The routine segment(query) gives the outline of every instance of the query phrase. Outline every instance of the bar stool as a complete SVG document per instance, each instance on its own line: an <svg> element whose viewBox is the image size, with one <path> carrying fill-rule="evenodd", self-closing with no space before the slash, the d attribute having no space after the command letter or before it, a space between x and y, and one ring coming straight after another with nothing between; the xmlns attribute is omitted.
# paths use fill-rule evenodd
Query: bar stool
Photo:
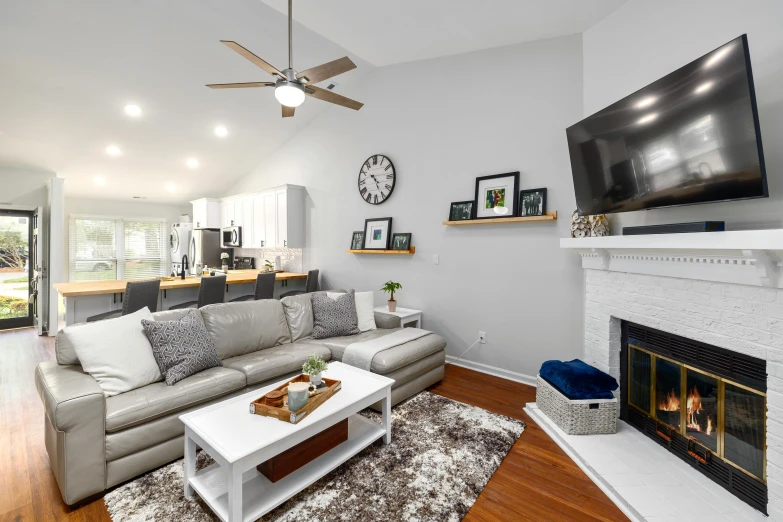
<svg viewBox="0 0 783 522"><path fill-rule="evenodd" d="M279 297L282 298L307 293L311 293L317 291L318 286L319 269L309 270L307 277L306 283L306 287L305 291L297 290L284 293Z"/></svg>
<svg viewBox="0 0 783 522"><path fill-rule="evenodd" d="M189 308L195 305L199 308L212 304L219 304L225 302L225 297L226 275L202 277L199 288L198 301L190 301L169 307L170 310Z"/></svg>
<svg viewBox="0 0 783 522"><path fill-rule="evenodd" d="M276 279L276 275L273 271L272 273L258 273L255 285L254 295L246 295L230 300L230 302L236 302L267 299L273 299L274 295L274 287Z"/></svg>
<svg viewBox="0 0 783 522"><path fill-rule="evenodd" d="M142 281L130 281L126 283L123 299L123 305L121 310L115 310L88 317L86 322L93 322L122 316L130 314L140 310L145 307L149 308L150 312L156 312L157 308L160 288L160 280L146 280Z"/></svg>

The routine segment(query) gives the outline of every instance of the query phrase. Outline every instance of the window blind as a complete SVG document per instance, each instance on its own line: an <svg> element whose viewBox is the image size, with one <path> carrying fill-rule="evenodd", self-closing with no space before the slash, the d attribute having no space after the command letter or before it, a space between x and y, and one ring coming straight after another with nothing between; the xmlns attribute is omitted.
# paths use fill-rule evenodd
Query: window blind
<svg viewBox="0 0 783 522"><path fill-rule="evenodd" d="M111 217L71 216L69 222L69 281L91 281L121 279L151 278L168 274L167 226L166 221L157 220L127 219Z"/></svg>

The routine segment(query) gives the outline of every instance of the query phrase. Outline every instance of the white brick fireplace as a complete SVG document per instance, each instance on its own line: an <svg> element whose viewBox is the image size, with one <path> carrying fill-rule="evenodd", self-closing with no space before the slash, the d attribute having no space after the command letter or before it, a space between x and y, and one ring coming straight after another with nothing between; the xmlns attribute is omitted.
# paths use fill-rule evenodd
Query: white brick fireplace
<svg viewBox="0 0 783 522"><path fill-rule="evenodd" d="M770 519L783 521L783 289L780 276L783 247L783 230L647 236L621 236L561 240L561 248L575 250L581 255L584 270L584 360L620 379L621 320L668 332L767 361L767 479Z"/></svg>

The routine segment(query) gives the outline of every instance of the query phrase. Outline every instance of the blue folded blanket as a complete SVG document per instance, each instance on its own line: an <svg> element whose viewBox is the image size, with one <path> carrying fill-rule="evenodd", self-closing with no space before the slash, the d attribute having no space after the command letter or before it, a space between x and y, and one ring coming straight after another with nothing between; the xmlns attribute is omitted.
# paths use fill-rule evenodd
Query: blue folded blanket
<svg viewBox="0 0 783 522"><path fill-rule="evenodd" d="M615 398L611 391L618 389L618 383L613 377L600 370L589 365L580 360L576 359L567 362L552 360L544 362L539 372L540 376L572 400L603 399Z"/></svg>

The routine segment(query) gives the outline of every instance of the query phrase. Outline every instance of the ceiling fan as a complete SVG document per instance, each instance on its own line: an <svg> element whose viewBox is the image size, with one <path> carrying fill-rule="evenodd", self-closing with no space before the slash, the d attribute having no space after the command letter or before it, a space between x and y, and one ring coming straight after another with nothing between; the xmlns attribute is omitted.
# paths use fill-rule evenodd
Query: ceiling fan
<svg viewBox="0 0 783 522"><path fill-rule="evenodd" d="M275 96L282 106L282 118L294 116L295 108L303 103L306 95L308 96L356 110L360 110L364 104L325 89L312 85L356 68L356 66L349 57L344 57L306 70L298 73L293 69L292 58L292 0L288 0L288 39L289 59L288 68L281 71L265 61L244 47L233 41L220 40L222 43L260 68L277 78L275 82L250 82L240 83L210 84L206 86L214 89L268 87L275 87Z"/></svg>

